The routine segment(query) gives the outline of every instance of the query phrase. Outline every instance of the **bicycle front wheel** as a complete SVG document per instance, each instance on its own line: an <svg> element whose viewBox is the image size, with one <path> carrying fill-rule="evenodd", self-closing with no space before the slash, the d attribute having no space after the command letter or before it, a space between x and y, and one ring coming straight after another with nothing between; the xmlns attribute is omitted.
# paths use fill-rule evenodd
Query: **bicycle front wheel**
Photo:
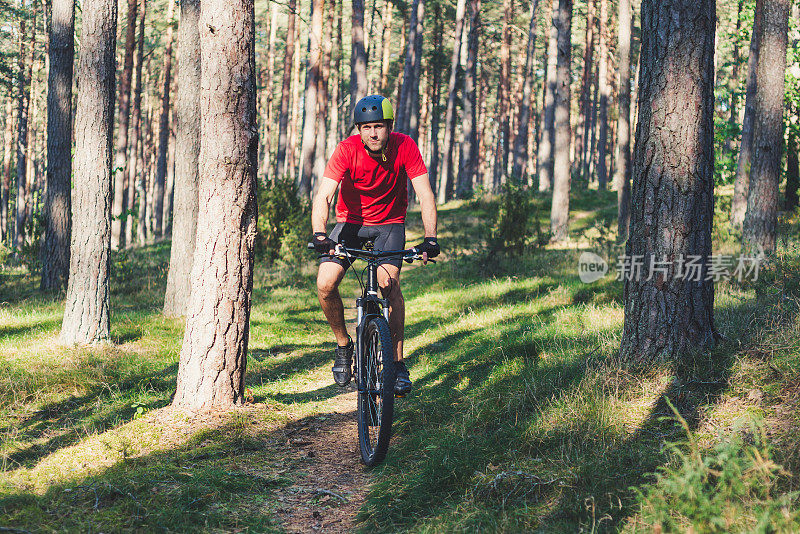
<svg viewBox="0 0 800 534"><path fill-rule="evenodd" d="M358 371L358 423L360 451L363 463L369 466L378 465L385 457L391 435L394 401L394 385L395 381L393 344L388 324L383 316L369 318L363 332L362 356Z"/></svg>

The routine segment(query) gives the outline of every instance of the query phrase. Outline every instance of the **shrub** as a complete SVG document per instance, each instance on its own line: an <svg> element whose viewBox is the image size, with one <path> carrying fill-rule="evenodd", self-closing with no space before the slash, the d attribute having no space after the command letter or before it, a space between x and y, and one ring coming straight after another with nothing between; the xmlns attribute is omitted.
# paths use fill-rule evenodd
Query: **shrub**
<svg viewBox="0 0 800 534"><path fill-rule="evenodd" d="M524 186L509 181L504 184L498 197L497 212L494 225L490 229L489 245L492 251L506 250L514 254L522 253L527 243L531 232L536 235L536 244L540 244L543 238L537 215L538 211L529 192Z"/></svg>
<svg viewBox="0 0 800 534"><path fill-rule="evenodd" d="M285 266L298 266L307 255L305 247L311 232L310 219L310 202L306 199L301 199L298 188L291 179L283 178L271 182L258 191L258 206L259 212L256 251L259 257L271 265L278 261Z"/></svg>

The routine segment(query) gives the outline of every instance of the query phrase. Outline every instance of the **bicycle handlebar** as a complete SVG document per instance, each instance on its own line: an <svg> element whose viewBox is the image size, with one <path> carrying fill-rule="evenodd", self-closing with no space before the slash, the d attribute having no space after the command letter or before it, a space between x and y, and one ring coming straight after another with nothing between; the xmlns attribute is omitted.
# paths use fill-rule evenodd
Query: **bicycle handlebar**
<svg viewBox="0 0 800 534"><path fill-rule="evenodd" d="M400 257L405 261L410 263L414 260L423 260L423 257L415 249L411 249L388 251L371 251L346 247L341 244L337 244L334 255L344 260L350 256L363 259L376 259L392 257ZM315 250L314 244L309 242L306 247L310 250ZM436 263L435 259L428 259L427 262Z"/></svg>

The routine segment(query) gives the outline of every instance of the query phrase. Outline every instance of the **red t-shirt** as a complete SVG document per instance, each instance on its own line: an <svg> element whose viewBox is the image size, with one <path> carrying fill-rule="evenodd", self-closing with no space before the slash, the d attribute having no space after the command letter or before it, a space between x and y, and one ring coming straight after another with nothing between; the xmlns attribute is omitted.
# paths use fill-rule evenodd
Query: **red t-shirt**
<svg viewBox="0 0 800 534"><path fill-rule="evenodd" d="M407 177L412 179L427 173L427 169L422 159L419 149L413 139L401 133L391 132L385 151L386 161L370 156L358 135L351 136L339 143L325 169L324 176L340 182L339 195L336 210L338 222L349 222L367 225L374 225L404 222L408 204Z"/></svg>

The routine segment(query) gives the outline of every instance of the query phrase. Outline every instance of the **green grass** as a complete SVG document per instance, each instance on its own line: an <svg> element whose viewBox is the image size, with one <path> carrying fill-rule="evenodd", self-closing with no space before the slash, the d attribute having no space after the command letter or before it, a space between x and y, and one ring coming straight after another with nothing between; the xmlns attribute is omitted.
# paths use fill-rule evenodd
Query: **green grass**
<svg viewBox="0 0 800 534"><path fill-rule="evenodd" d="M406 350L416 392L398 404L394 438L386 464L370 472L372 485L357 518L361 531L634 532L695 530L699 532L756 531L763 516L787 531L800 529L796 489L800 467L797 395L800 391L800 254L795 238L785 241L780 256L755 283L718 283L715 316L725 341L679 366L633 372L616 362L623 318L622 285L611 276L588 286L577 278L577 257L587 246L613 253L615 193L580 190L574 194L571 240L566 246L530 247L520 256L490 255L486 242L493 201L453 202L440 209L440 237L447 256L436 266L406 268L402 274L407 311ZM68 349L57 346L63 295L40 295L36 279L22 270L0 272L0 526L45 531L280 531L275 494L313 464L285 449L287 423L324 413L338 392L329 379L331 336L315 298L312 264L291 275L256 266L247 379L255 404L204 419L182 419L163 410L173 393L183 325L159 315L169 250L164 244L114 256L112 284L112 346L94 349ZM736 236L717 225L715 248L728 252ZM408 228L409 244L423 236L417 213ZM540 226L547 228L546 200L535 196ZM358 285L348 276L342 292L349 306ZM712 493L739 471L746 483ZM729 472L717 477L722 458L733 458ZM798 236L796 219L786 221L786 235ZM688 489L700 496L694 501L679 492Z"/></svg>

